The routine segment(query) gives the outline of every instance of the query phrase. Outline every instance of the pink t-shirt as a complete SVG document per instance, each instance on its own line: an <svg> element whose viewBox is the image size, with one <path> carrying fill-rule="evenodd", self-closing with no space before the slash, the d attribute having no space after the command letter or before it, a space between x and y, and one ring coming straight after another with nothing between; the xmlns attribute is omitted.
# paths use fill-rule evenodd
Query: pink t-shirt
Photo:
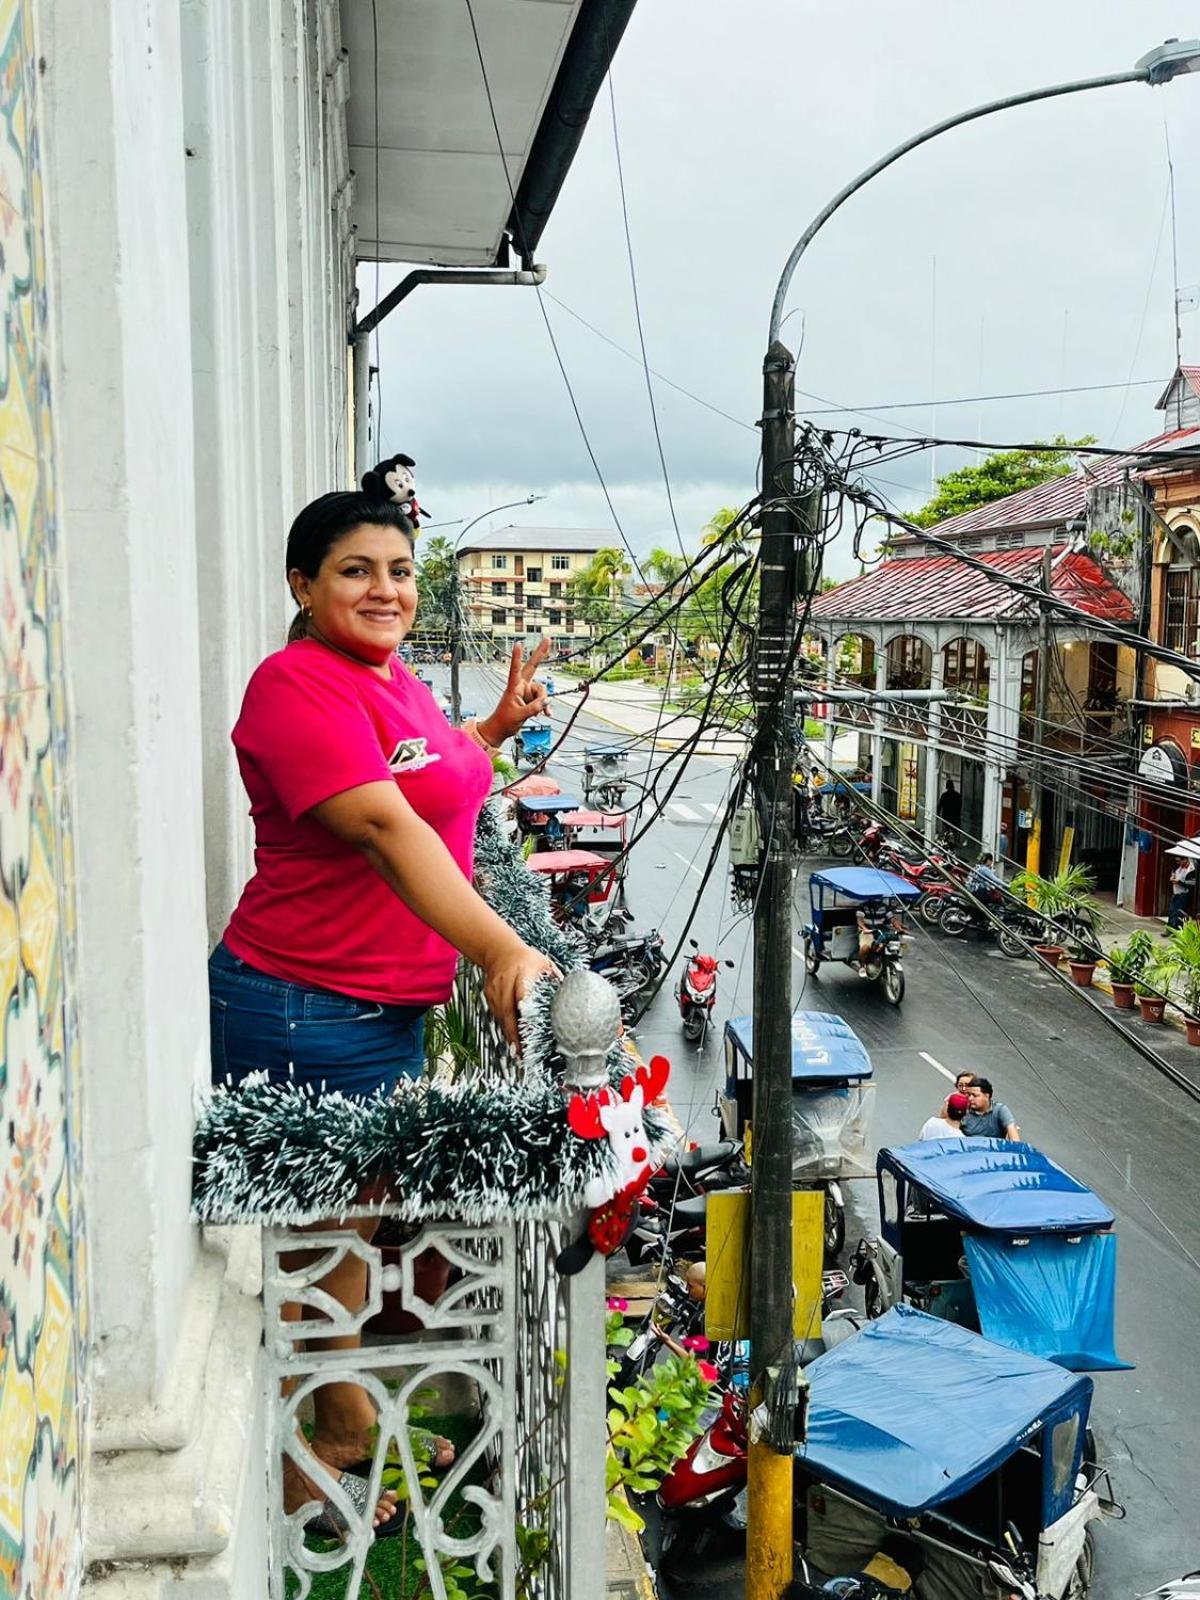
<svg viewBox="0 0 1200 1600"><path fill-rule="evenodd" d="M246 886L223 938L232 953L262 971L295 983L386 1003L437 1004L449 998L457 952L402 902L361 854L307 814L317 804L351 788L377 781L395 781L415 812L434 828L467 878L471 876L475 824L491 785L491 762L479 746L448 724L428 688L393 658L390 680L312 640L300 640L268 657L252 675L232 737L255 828L255 874Z"/></svg>

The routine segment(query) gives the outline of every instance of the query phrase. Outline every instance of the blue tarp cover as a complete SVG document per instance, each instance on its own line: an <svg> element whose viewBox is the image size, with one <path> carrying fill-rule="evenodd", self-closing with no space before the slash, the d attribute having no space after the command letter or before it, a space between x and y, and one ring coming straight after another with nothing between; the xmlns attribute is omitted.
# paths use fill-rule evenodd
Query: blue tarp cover
<svg viewBox="0 0 1200 1600"><path fill-rule="evenodd" d="M1027 1353L1004 1347L962 1328L900 1304L806 1368L810 1386L807 1440L795 1453L822 1479L836 1483L889 1515L910 1516L956 1499L984 1478L1048 1424L1079 1414L1077 1454L1082 1446L1093 1382ZM1043 1508L1043 1527L1058 1519L1070 1503L1074 1472Z"/></svg>
<svg viewBox="0 0 1200 1600"><path fill-rule="evenodd" d="M873 867L859 866L813 873L810 878L810 885L827 887L857 900L882 899L917 900L923 892L900 876Z"/></svg>
<svg viewBox="0 0 1200 1600"><path fill-rule="evenodd" d="M535 814L551 815L581 809L582 802L576 798L560 794L543 796L519 796L518 807L523 810Z"/></svg>
<svg viewBox="0 0 1200 1600"><path fill-rule="evenodd" d="M1007 1234L1095 1231L1110 1228L1115 1218L1099 1197L1033 1146L1021 1142L973 1137L925 1141L879 1151L877 1167L895 1172L929 1193L942 1211L969 1227Z"/></svg>
<svg viewBox="0 0 1200 1600"><path fill-rule="evenodd" d="M1019 1246L1007 1238L968 1234L963 1237L980 1326L985 1336L999 1343L1034 1354L1075 1371L1120 1370L1129 1367L1116 1355L1114 1321L1117 1238L1113 1233L1091 1233L1072 1243L1062 1234L1040 1235Z"/></svg>
<svg viewBox="0 0 1200 1600"><path fill-rule="evenodd" d="M839 1016L819 1011L796 1011L792 1017L792 1083L860 1081L872 1077L873 1070L869 1055L854 1030ZM752 1016L741 1016L726 1023L726 1033L747 1058L753 1058Z"/></svg>

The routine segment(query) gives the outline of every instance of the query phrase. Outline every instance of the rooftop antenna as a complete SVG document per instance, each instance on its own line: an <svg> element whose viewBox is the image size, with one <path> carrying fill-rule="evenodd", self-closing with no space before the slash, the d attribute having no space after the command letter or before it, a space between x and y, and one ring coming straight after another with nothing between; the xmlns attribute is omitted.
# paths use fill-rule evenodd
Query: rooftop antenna
<svg viewBox="0 0 1200 1600"><path fill-rule="evenodd" d="M1184 385L1178 378L1182 363L1182 340L1177 245L1177 231L1174 174L1167 121L1164 117L1164 135L1169 176L1168 189L1171 229L1173 301L1176 364L1175 375L1176 429L1183 427L1183 415Z"/></svg>

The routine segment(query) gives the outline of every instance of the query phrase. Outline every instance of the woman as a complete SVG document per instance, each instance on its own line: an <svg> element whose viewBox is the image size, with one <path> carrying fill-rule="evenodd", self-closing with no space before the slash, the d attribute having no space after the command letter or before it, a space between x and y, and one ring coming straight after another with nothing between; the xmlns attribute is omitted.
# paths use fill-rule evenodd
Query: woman
<svg viewBox="0 0 1200 1600"><path fill-rule="evenodd" d="M514 648L506 691L489 719L454 730L395 652L412 626L417 604L412 526L398 507L357 492L327 493L300 512L287 539L286 576L299 610L286 647L266 659L251 677L233 739L256 830L255 871L209 964L213 1076L236 1083L252 1071L358 1097L391 1090L398 1076L422 1074L424 1011L449 998L459 952L483 971L488 1005L515 1045L519 1002L537 977L554 969L490 909L471 886L473 832L492 780L491 753L546 704L533 675L547 651L545 640L526 663ZM313 1449L361 1508L367 1481L342 1470L364 1457L375 1409L357 1385L331 1384L316 1390ZM352 1310L365 1302L366 1266L351 1257L321 1285ZM321 1494L291 1460L285 1460L285 1506L292 1509ZM375 1509L376 1536L399 1530L390 1494ZM337 1510L327 1503L312 1531L338 1533ZM326 1345L353 1346L354 1339L330 1339ZM374 1220L356 1225L369 1239Z"/></svg>

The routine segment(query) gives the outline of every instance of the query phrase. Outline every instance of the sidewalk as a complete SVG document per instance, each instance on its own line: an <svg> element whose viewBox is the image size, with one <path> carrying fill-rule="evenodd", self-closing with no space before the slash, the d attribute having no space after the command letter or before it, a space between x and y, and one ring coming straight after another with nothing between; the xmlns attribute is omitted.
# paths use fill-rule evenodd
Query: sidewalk
<svg viewBox="0 0 1200 1600"><path fill-rule="evenodd" d="M702 725L699 718L662 708L662 690L639 679L610 684L602 681L591 686L584 704L588 714L622 732L639 737L652 737L658 729L657 748L671 752L696 735ZM747 747L747 740L738 734L717 733L701 737L693 752L700 755L743 755ZM579 694L567 677L556 688L554 700L574 709Z"/></svg>

